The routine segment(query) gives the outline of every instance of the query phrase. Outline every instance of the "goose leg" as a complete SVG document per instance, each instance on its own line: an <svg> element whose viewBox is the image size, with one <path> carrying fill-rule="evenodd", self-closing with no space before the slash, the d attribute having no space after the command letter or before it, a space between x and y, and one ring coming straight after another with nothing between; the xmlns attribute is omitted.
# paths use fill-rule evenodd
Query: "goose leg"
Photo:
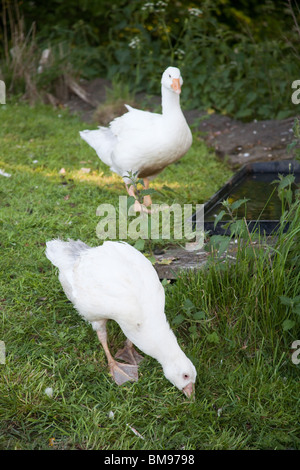
<svg viewBox="0 0 300 470"><path fill-rule="evenodd" d="M145 195L147 196L144 196L143 202L146 207L151 205L152 204L152 200L150 195ZM149 183L150 183L148 178L145 177L143 181L144 181L144 186L145 184L144 188L146 189L149 189Z"/></svg>
<svg viewBox="0 0 300 470"><path fill-rule="evenodd" d="M144 205L143 205L137 200L136 195L134 190L134 186L132 184L129 188L127 184L125 184L126 189L129 196L133 196L135 198L134 209L135 212L149 212L145 207Z"/></svg>
<svg viewBox="0 0 300 470"><path fill-rule="evenodd" d="M131 341L127 339L123 348L118 351L117 352L115 356L116 358L121 359L125 361L130 364L136 365L140 363L143 359L143 356L142 356L135 350Z"/></svg>
<svg viewBox="0 0 300 470"><path fill-rule="evenodd" d="M102 345L106 355L110 372L115 381L119 385L121 385L127 381L138 381L138 365L124 364L115 361L110 352L107 343L106 322L102 322L101 329L97 329L97 335Z"/></svg>

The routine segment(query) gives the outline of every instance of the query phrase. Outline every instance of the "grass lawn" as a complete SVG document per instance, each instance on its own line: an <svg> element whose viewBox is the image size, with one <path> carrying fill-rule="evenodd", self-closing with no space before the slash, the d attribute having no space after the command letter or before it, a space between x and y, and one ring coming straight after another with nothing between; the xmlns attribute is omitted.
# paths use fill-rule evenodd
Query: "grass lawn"
<svg viewBox="0 0 300 470"><path fill-rule="evenodd" d="M236 265L214 264L197 274L182 274L179 280L166 286L166 313L184 350L194 363L198 372L195 402L189 401L164 378L160 365L149 356L141 363L139 382L118 387L110 378L104 353L92 328L82 320L67 300L59 284L56 271L44 255L46 241L55 237L80 239L93 246L100 243L96 235L98 205L107 201L118 206L118 196L126 194L121 178L113 174L79 136L77 131L90 127L63 110L56 110L43 106L33 108L21 103L0 106L0 168L12 176L0 176L1 261L0 266L0 339L6 345L6 363L0 365L0 449L153 449L300 449L299 400L299 367L291 362L291 343L300 338L298 323L294 321L292 306L281 302L280 296L295 300L299 294L299 260L293 250L293 239L299 235L299 206L293 216L293 232L272 255L242 256ZM231 175L230 170L209 151L198 137L194 136L193 147L183 159L165 170L151 185L162 192L155 195L155 202L199 203L208 199ZM110 347L114 353L125 338L117 325L109 322ZM53 397L44 393L47 388L53 389ZM287 319L291 322L288 329L282 326ZM142 437L136 435L131 428L136 429ZM90 168L89 174L81 168Z"/></svg>

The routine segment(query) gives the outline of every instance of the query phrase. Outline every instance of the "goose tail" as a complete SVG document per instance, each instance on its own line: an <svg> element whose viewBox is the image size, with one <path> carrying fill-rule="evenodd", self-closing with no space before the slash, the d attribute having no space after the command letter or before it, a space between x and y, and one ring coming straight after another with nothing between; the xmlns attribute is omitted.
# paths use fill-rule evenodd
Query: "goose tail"
<svg viewBox="0 0 300 470"><path fill-rule="evenodd" d="M81 138L87 142L96 152L98 156L106 165L111 166L112 164L112 153L115 145L117 141L116 137L109 128L101 127L96 130L84 130L79 132Z"/></svg>
<svg viewBox="0 0 300 470"><path fill-rule="evenodd" d="M53 265L59 268L59 270L64 270L68 269L73 266L74 263L83 251L91 248L80 240L75 241L70 239L66 242L58 239L55 239L50 241L46 242L46 257L51 261Z"/></svg>

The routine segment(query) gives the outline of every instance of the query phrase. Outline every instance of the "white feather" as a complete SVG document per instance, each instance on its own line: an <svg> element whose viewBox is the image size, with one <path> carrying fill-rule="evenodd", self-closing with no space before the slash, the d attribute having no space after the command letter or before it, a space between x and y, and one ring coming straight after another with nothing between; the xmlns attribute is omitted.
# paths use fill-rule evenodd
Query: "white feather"
<svg viewBox="0 0 300 470"><path fill-rule="evenodd" d="M148 177L153 177L165 167L182 157L188 150L192 143L192 135L180 107L179 95L172 87L173 80L179 80L182 85L180 70L174 67L168 67L162 77L162 114L139 110L126 105L128 112L112 121L107 129L102 127L97 130L91 131L87 130L80 132L80 136L94 149L101 160L106 164L110 166L111 170L123 177L130 172L138 173Z"/></svg>
<svg viewBox="0 0 300 470"><path fill-rule="evenodd" d="M105 241L101 246L91 248L79 241L67 241L54 240L47 243L46 255L53 264L59 268L59 279L67 296L84 319L91 323L95 330L100 329L100 323L106 319L112 319L117 322L128 339L145 353L155 358L162 364L166 377L179 388L183 389L182 375L184 370L189 374L194 384L196 373L193 365L180 348L167 320L164 310L165 304L165 294L157 274L150 261L136 249L124 242Z"/></svg>

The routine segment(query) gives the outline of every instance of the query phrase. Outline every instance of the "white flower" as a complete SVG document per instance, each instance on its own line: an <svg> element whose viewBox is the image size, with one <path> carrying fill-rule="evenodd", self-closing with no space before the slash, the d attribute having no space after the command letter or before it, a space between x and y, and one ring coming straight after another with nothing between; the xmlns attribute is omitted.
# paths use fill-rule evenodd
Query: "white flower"
<svg viewBox="0 0 300 470"><path fill-rule="evenodd" d="M163 1L158 1L155 5L155 10L157 13L164 12L167 6L167 3Z"/></svg>
<svg viewBox="0 0 300 470"><path fill-rule="evenodd" d="M45 394L50 398L54 397L53 396L53 388L51 387L47 387L45 390Z"/></svg>
<svg viewBox="0 0 300 470"><path fill-rule="evenodd" d="M201 15L202 15L203 12L201 12L203 11L197 8L189 8L189 12L191 16L195 16L197 17Z"/></svg>
<svg viewBox="0 0 300 470"><path fill-rule="evenodd" d="M0 175L4 176L5 177L11 177L11 174L4 171L5 170L0 169Z"/></svg>
<svg viewBox="0 0 300 470"><path fill-rule="evenodd" d="M164 12L167 6L167 4L165 1L159 0L159 1L155 3L153 2L148 2L144 4L141 8L142 11L146 11L158 13Z"/></svg>
<svg viewBox="0 0 300 470"><path fill-rule="evenodd" d="M154 7L154 3L152 2L148 2L144 4L141 9L144 11L148 10L152 11Z"/></svg>
<svg viewBox="0 0 300 470"><path fill-rule="evenodd" d="M139 47L140 43L140 38L137 36L133 38L132 39L129 44L128 44L130 48L134 49L138 47Z"/></svg>
<svg viewBox="0 0 300 470"><path fill-rule="evenodd" d="M181 49L177 49L175 52L175 55L179 57L179 58L183 58L184 54L185 56L185 51Z"/></svg>

